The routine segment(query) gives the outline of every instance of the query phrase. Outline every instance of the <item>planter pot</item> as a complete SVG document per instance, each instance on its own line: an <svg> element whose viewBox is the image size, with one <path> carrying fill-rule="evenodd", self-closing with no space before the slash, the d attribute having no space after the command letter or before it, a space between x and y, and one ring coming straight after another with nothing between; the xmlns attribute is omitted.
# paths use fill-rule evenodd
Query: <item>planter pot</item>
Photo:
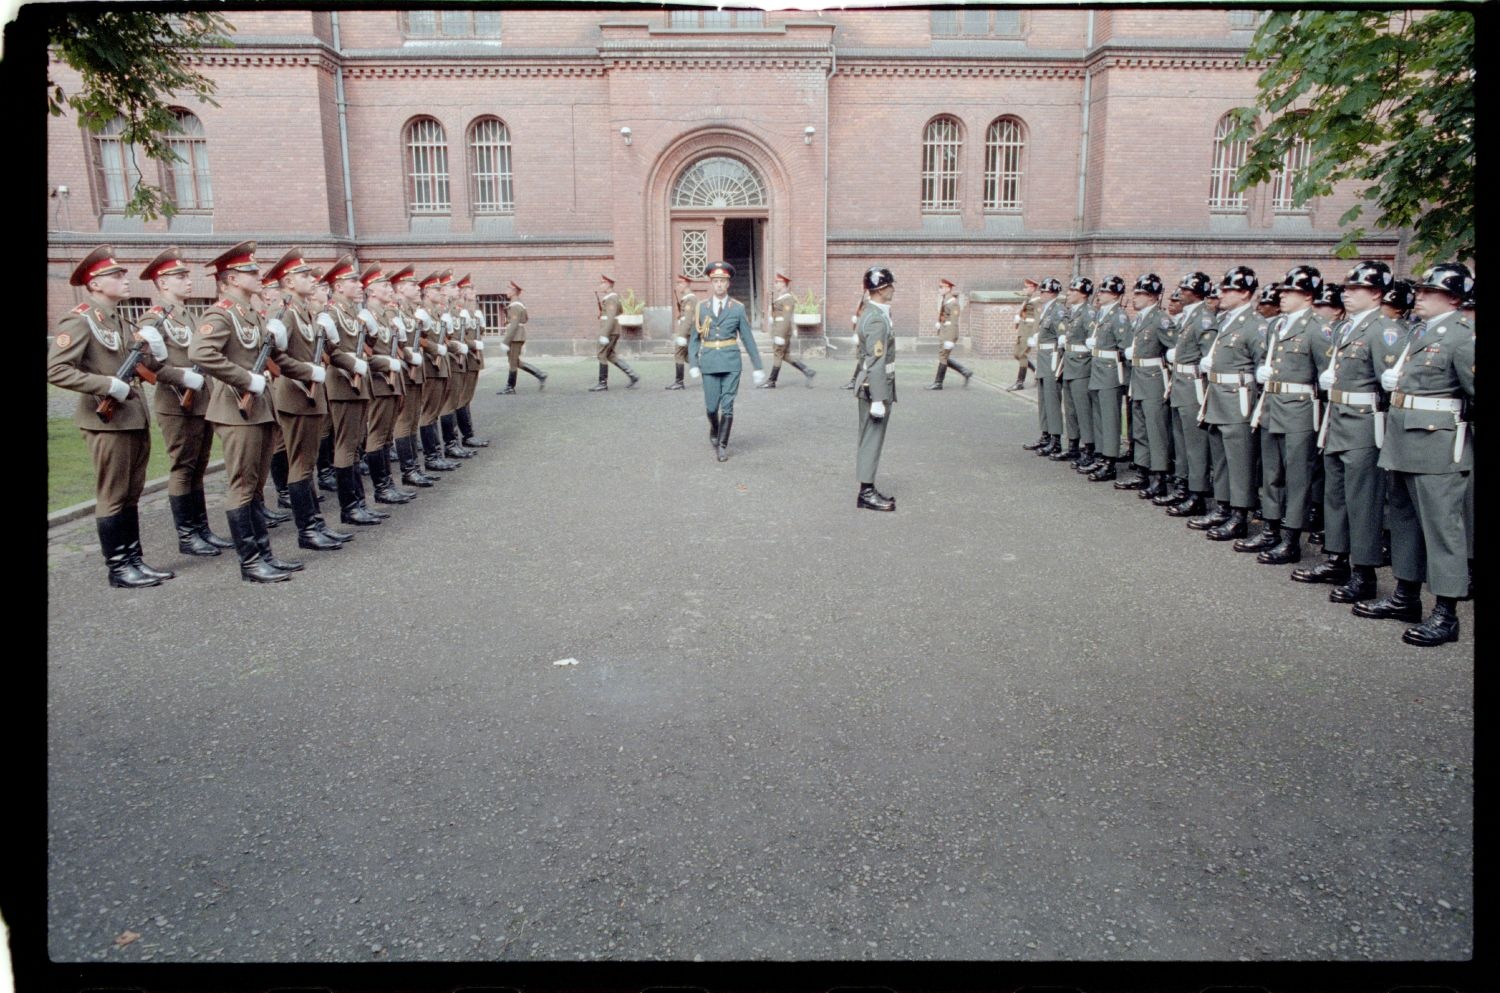
<svg viewBox="0 0 1500 993"><path fill-rule="evenodd" d="M643 325L644 319L644 314L638 314L628 315L622 314L617 317L617 324L622 327L639 328Z"/></svg>
<svg viewBox="0 0 1500 993"><path fill-rule="evenodd" d="M799 314L793 314L793 323L797 326L819 326L822 322L822 318L820 314Z"/></svg>

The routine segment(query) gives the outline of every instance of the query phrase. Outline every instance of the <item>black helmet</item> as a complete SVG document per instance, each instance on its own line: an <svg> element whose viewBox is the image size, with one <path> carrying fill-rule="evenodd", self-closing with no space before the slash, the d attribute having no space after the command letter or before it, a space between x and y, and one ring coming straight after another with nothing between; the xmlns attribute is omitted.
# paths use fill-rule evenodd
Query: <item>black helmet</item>
<svg viewBox="0 0 1500 993"><path fill-rule="evenodd" d="M1305 293L1314 297L1323 284L1323 280L1318 269L1312 266L1298 265L1289 270L1281 286L1282 290L1287 290Z"/></svg>
<svg viewBox="0 0 1500 993"><path fill-rule="evenodd" d="M1155 273L1148 273L1137 278L1133 286L1133 292L1139 292L1159 296L1164 288L1161 280Z"/></svg>
<svg viewBox="0 0 1500 993"><path fill-rule="evenodd" d="M1267 304L1279 307L1281 291L1281 287L1276 284L1269 284L1261 289L1258 300L1258 304Z"/></svg>
<svg viewBox="0 0 1500 993"><path fill-rule="evenodd" d="M1388 265L1382 261L1361 261L1350 270L1345 279L1344 287L1363 287L1373 289L1383 293L1392 286L1394 278Z"/></svg>
<svg viewBox="0 0 1500 993"><path fill-rule="evenodd" d="M1415 302L1415 295L1414 288L1409 280L1394 280L1382 296L1382 303L1393 306L1402 313L1410 312Z"/></svg>
<svg viewBox="0 0 1500 993"><path fill-rule="evenodd" d="M1342 294L1342 285L1334 283L1324 283L1314 296L1313 302L1314 306L1326 306L1336 308L1340 310L1344 309Z"/></svg>
<svg viewBox="0 0 1500 993"><path fill-rule="evenodd" d="M1060 293L1062 288L1061 284L1056 278L1050 277L1042 279L1039 286L1040 292L1054 294Z"/></svg>
<svg viewBox="0 0 1500 993"><path fill-rule="evenodd" d="M1207 299L1219 300L1219 287L1211 284L1206 298Z"/></svg>
<svg viewBox="0 0 1500 993"><path fill-rule="evenodd" d="M1220 289L1241 290L1253 294L1259 286L1258 280L1253 269L1243 265L1238 265L1228 270L1220 283Z"/></svg>
<svg viewBox="0 0 1500 993"><path fill-rule="evenodd" d="M1169 301L1180 302L1181 300L1181 288L1174 288L1174 289L1169 296Z"/></svg>
<svg viewBox="0 0 1500 993"><path fill-rule="evenodd" d="M1471 288L1469 294L1461 305L1462 309L1473 311L1475 303L1475 289Z"/></svg>
<svg viewBox="0 0 1500 993"><path fill-rule="evenodd" d="M1467 267L1460 263L1443 263L1429 268L1423 273L1415 288L1444 291L1461 300L1469 295L1474 289L1473 277Z"/></svg>
<svg viewBox="0 0 1500 993"><path fill-rule="evenodd" d="M1110 293L1118 296L1124 293L1125 289L1125 284L1123 278L1117 275L1111 275L1101 280L1097 288L1099 292Z"/></svg>
<svg viewBox="0 0 1500 993"><path fill-rule="evenodd" d="M1094 291L1094 285L1092 280L1087 277L1080 276L1074 278L1069 284L1069 289L1080 291L1086 296L1091 295Z"/></svg>
<svg viewBox="0 0 1500 993"><path fill-rule="evenodd" d="M1212 294L1213 284L1211 279L1205 272L1195 271L1182 278L1178 285L1179 289L1185 289L1194 293L1201 298L1205 298Z"/></svg>
<svg viewBox="0 0 1500 993"><path fill-rule="evenodd" d="M888 268L881 266L871 266L863 275L863 286L866 291L875 291L895 284L894 276Z"/></svg>

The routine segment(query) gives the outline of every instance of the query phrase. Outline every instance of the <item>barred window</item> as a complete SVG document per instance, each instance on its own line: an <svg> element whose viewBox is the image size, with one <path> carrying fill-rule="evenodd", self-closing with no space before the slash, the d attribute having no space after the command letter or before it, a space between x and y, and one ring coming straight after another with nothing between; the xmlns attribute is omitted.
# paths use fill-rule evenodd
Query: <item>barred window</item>
<svg viewBox="0 0 1500 993"><path fill-rule="evenodd" d="M720 156L700 160L683 172L674 189L672 207L739 207L762 206L766 204L765 188L759 177L741 161L727 156Z"/></svg>
<svg viewBox="0 0 1500 993"><path fill-rule="evenodd" d="M992 211L1020 211L1021 205L1022 158L1024 147L1024 137L1021 121L1010 117L1001 117L989 126L986 137L985 209Z"/></svg>
<svg viewBox="0 0 1500 993"><path fill-rule="evenodd" d="M931 33L933 37L1019 37L1022 33L1021 10L1013 8L966 7L959 9L932 10L931 15Z"/></svg>
<svg viewBox="0 0 1500 993"><path fill-rule="evenodd" d="M494 214L514 212L513 180L511 162L511 146L507 127L500 119L490 117L477 120L470 126L468 143L471 181L471 200L475 214Z"/></svg>
<svg viewBox="0 0 1500 993"><path fill-rule="evenodd" d="M477 294L476 297L479 308L484 318L485 333L496 333L504 329L504 320L501 309L499 294Z"/></svg>
<svg viewBox="0 0 1500 993"><path fill-rule="evenodd" d="M187 110L173 109L179 131L170 135L167 140L177 159L166 164L167 187L177 208L183 211L208 211L212 209L212 191L204 130L198 118Z"/></svg>
<svg viewBox="0 0 1500 993"><path fill-rule="evenodd" d="M944 116L933 120L926 127L923 140L922 210L926 212L957 212L960 207L960 162L962 143L960 124L955 118Z"/></svg>
<svg viewBox="0 0 1500 993"><path fill-rule="evenodd" d="M1243 167L1247 153L1247 142L1243 140L1230 140L1229 135L1235 126L1233 120L1227 115L1219 120L1214 139L1213 159L1210 178L1209 205L1211 209L1226 210L1245 210L1246 204L1244 192L1235 192L1232 187L1238 171Z"/></svg>
<svg viewBox="0 0 1500 993"><path fill-rule="evenodd" d="M130 297L121 301L116 308L118 315L128 324L135 325L141 322L153 304L150 298L144 297Z"/></svg>
<svg viewBox="0 0 1500 993"><path fill-rule="evenodd" d="M433 118L418 118L408 125L406 138L409 205L411 214L446 214L451 208L446 139L443 127Z"/></svg>
<svg viewBox="0 0 1500 993"><path fill-rule="evenodd" d="M706 230L683 230L682 235L682 274L694 278L702 278L706 267L708 238Z"/></svg>
<svg viewBox="0 0 1500 993"><path fill-rule="evenodd" d="M401 18L403 35L408 39L431 40L464 39L480 39L499 40L501 33L501 12L496 10L416 10L403 12Z"/></svg>
<svg viewBox="0 0 1500 993"><path fill-rule="evenodd" d="M762 10L694 10L674 10L668 12L668 27L673 28L693 28L715 30L755 29L765 27L765 16Z"/></svg>
<svg viewBox="0 0 1500 993"><path fill-rule="evenodd" d="M1294 201L1294 193L1295 185L1306 173L1310 163L1310 144L1303 138L1298 136L1283 157L1282 168L1273 176L1273 210L1283 212L1299 210Z"/></svg>
<svg viewBox="0 0 1500 993"><path fill-rule="evenodd" d="M134 145L125 143L121 138L125 128L124 118L115 118L93 137L94 163L101 210L105 212L121 212L133 196L135 188L142 180L139 164L139 155Z"/></svg>
<svg viewBox="0 0 1500 993"><path fill-rule="evenodd" d="M182 302L185 313L185 323L196 326L205 312L217 302L214 297L189 297Z"/></svg>

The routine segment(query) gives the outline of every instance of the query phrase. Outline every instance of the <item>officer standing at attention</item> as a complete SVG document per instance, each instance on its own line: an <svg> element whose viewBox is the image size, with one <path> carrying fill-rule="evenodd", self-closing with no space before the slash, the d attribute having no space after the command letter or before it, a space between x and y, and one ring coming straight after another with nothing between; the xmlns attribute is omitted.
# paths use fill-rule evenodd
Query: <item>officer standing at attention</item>
<svg viewBox="0 0 1500 993"><path fill-rule="evenodd" d="M362 478L354 466L366 438L368 405L372 395L370 383L371 369L358 344L369 332L356 314L363 292L353 258L345 254L330 266L322 279L332 290L330 303L316 318L326 337L329 364L336 369L324 382L334 434L333 462L343 523L364 526L378 525L388 514L366 506Z"/></svg>
<svg viewBox="0 0 1500 993"><path fill-rule="evenodd" d="M1393 366L1382 373L1381 386L1391 394L1386 433L1378 464L1391 471L1392 566L1397 588L1384 599L1354 605L1358 616L1416 621L1422 617L1420 588L1424 576L1437 601L1428 619L1402 633L1403 642L1427 648L1458 639L1459 626L1454 603L1469 592L1464 500L1474 458L1467 439L1466 401L1474 397L1475 341L1473 324L1458 308L1475 289L1471 272L1463 264L1447 263L1429 268L1417 282L1415 312L1420 319Z"/></svg>
<svg viewBox="0 0 1500 993"><path fill-rule="evenodd" d="M399 351L404 363L402 375L405 401L398 409L394 433L402 484L424 488L433 486L438 478L423 472L417 457L420 445L417 435L420 423L426 360L417 341L420 326L414 314L420 293L413 265L409 264L393 273L390 280L395 295L382 318L396 329Z"/></svg>
<svg viewBox="0 0 1500 993"><path fill-rule="evenodd" d="M1098 289L1100 306L1086 326L1089 332L1083 343L1091 349L1090 372L1088 381L1089 409L1095 446L1093 455L1079 462L1078 471L1086 472L1088 481L1110 481L1117 477L1115 463L1121 456L1121 402L1125 389L1126 369L1122 350L1130 344L1130 320L1119 303L1126 287L1119 275L1111 275L1100 282Z"/></svg>
<svg viewBox="0 0 1500 993"><path fill-rule="evenodd" d="M851 329L856 328L861 315L869 302L868 293L862 293L861 300L857 306L850 320ZM849 380L841 389L855 390L861 370L861 365L857 355L856 364ZM853 334L849 340L857 349L859 341L857 334Z"/></svg>
<svg viewBox="0 0 1500 993"><path fill-rule="evenodd" d="M1025 297L1015 317L1016 331L1016 340L1012 356L1018 360L1017 379L1006 391L1014 391L1023 389L1028 368L1028 339L1035 333L1042 302L1037 294L1039 284L1037 280L1028 277L1023 279L1023 288Z"/></svg>
<svg viewBox="0 0 1500 993"><path fill-rule="evenodd" d="M674 382L665 387L666 390L684 390L683 380L688 358L688 340L694 332L694 315L696 308L696 297L692 291L690 277L680 273L675 277L676 293L676 318L674 324L674 354L675 376Z"/></svg>
<svg viewBox="0 0 1500 993"><path fill-rule="evenodd" d="M471 276L467 274L458 281L460 316L464 342L469 348L467 369L464 376L461 400L454 412L461 444L467 448L489 447L489 439L474 435L470 404L477 388L477 380L485 364L484 315L477 299L477 291L473 286Z"/></svg>
<svg viewBox="0 0 1500 993"><path fill-rule="evenodd" d="M115 376L133 347L143 348L140 360L150 372L169 356L159 331L130 333L116 307L131 294L125 267L114 260L112 246L98 246L81 261L70 276L70 285L86 288L90 297L63 317L49 349L48 380L52 385L80 393L73 418L88 444L96 479L96 526L112 588L153 587L176 574L148 566L142 561L137 504L143 490L150 451L149 410L137 378L127 382ZM97 410L107 400L115 408L107 421Z"/></svg>
<svg viewBox="0 0 1500 993"><path fill-rule="evenodd" d="M1091 346L1086 343L1095 314L1087 304L1094 288L1092 279L1080 276L1070 282L1066 299L1067 305L1059 324L1060 370L1064 393L1064 422L1068 437L1068 450L1049 456L1053 461L1067 461L1074 464L1092 459L1095 441L1088 389L1091 372ZM1084 448L1080 451L1080 438Z"/></svg>
<svg viewBox="0 0 1500 993"><path fill-rule="evenodd" d="M364 461L368 468L376 502L388 504L405 504L415 498L415 492L403 490L395 485L389 467L388 448L393 441L398 408L408 402L403 374L405 362L400 358L396 331L385 316L395 302L395 293L389 278L378 263L371 263L362 272L359 280L366 296L366 305L357 315L366 326L374 354L369 360L371 396L367 406L366 436ZM412 396L409 402L416 402L418 397Z"/></svg>
<svg viewBox="0 0 1500 993"><path fill-rule="evenodd" d="M734 274L734 268L725 262L714 262L707 270L713 293L711 300L697 302L694 314L695 332L689 343L690 374L694 379L702 377L711 444L715 447L718 461L728 461L727 444L731 434L734 401L737 394L742 366L739 350L742 341L755 368L752 377L757 386L766 379L746 311L740 302L727 296L728 286Z"/></svg>
<svg viewBox="0 0 1500 993"><path fill-rule="evenodd" d="M894 291L894 276L888 268L875 266L868 269L863 276L863 285L869 300L856 327L860 361L859 383L856 390L858 406L858 432L856 471L859 484L856 508L884 511L895 511L895 499L879 493L874 484L889 418L889 405L896 403L895 362L895 338L889 310Z"/></svg>
<svg viewBox="0 0 1500 993"><path fill-rule="evenodd" d="M447 343L443 341L441 271L434 271L418 282L420 296L413 313L417 323L418 343L424 359L418 434L422 449L424 470L443 472L459 469L461 462L446 457L441 432L441 419L450 377Z"/></svg>
<svg viewBox="0 0 1500 993"><path fill-rule="evenodd" d="M526 327L529 320L529 313L521 298L524 289L511 280L509 286L511 291L506 302L506 326L501 340L502 348L506 350L508 367L506 387L496 395L514 394L519 371L524 371L538 380L538 391L544 389L548 374L522 360L522 355L526 341Z"/></svg>
<svg viewBox="0 0 1500 993"><path fill-rule="evenodd" d="M935 323L941 342L935 379L926 389L941 390L947 369L951 367L964 377L964 387L968 385L973 372L951 358L951 354L957 343L957 321L960 310L960 304L952 282L945 278L939 280L940 305L938 319Z"/></svg>
<svg viewBox="0 0 1500 993"><path fill-rule="evenodd" d="M1061 405L1060 386L1058 381L1057 324L1064 306L1057 298L1062 289L1060 281L1048 276L1040 284L1041 308L1038 317L1037 330L1027 339L1028 345L1036 349L1036 377L1039 391L1038 416L1041 435L1037 442L1022 446L1026 450L1034 451L1037 455L1046 456L1061 451L1061 437L1064 429Z"/></svg>
<svg viewBox="0 0 1500 993"><path fill-rule="evenodd" d="M468 378L470 348L464 337L458 300L459 292L451 269L444 269L440 276L439 285L440 311L436 312L447 349L449 372L439 422L445 452L448 457L461 460L475 457L476 451L466 447L462 441L455 411L465 403L463 398Z"/></svg>
<svg viewBox="0 0 1500 993"><path fill-rule="evenodd" d="M775 275L776 291L771 302L771 330L773 345L773 366L768 379L758 388L775 389L781 365L784 360L805 375L806 386L811 387L815 372L799 361L788 356L794 327L793 316L796 304L796 296L789 291L790 278L778 271Z"/></svg>
<svg viewBox="0 0 1500 993"><path fill-rule="evenodd" d="M595 290L599 311L600 330L598 339L599 347L596 356L599 368L599 378L597 383L589 388L590 393L608 390L607 382L609 365L614 364L630 378L626 389L633 389L639 384L639 378L627 364L616 356L616 346L621 333L617 322L622 309L620 298L614 290L614 281L606 275L602 275L600 286Z"/></svg>
<svg viewBox="0 0 1500 993"><path fill-rule="evenodd" d="M1139 471L1137 478L1115 481L1114 487L1121 490L1136 489L1142 499L1166 495L1165 475L1168 465L1168 427L1166 395L1170 384L1166 374L1165 349L1175 344L1176 328L1172 320L1158 305L1164 284L1156 274L1149 273L1135 279L1132 299L1137 313L1132 328L1131 344L1126 348L1125 357L1131 364L1130 396L1135 463Z"/></svg>
<svg viewBox="0 0 1500 993"><path fill-rule="evenodd" d="M1204 514L1209 491L1210 456L1208 430L1199 422L1198 413L1203 403L1205 386L1198 365L1216 335L1215 319L1206 301L1214 283L1206 273L1195 271L1183 277L1177 290L1185 304L1177 322L1176 344L1166 351L1172 377L1170 400L1171 423L1178 463L1178 486L1175 492L1152 500L1153 504L1167 507L1168 516L1187 517Z"/></svg>

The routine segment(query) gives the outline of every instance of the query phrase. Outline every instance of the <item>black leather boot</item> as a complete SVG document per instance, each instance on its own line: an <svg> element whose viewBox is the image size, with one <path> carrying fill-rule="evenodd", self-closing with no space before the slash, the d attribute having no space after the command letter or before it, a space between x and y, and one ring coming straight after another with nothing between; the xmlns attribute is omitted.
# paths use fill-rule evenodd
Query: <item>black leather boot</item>
<svg viewBox="0 0 1500 993"><path fill-rule="evenodd" d="M1188 528L1195 530L1206 531L1218 527L1231 519L1230 505L1225 501L1216 501L1215 509L1202 516L1194 517L1187 522Z"/></svg>
<svg viewBox="0 0 1500 993"><path fill-rule="evenodd" d="M639 383L640 377L633 370L630 366L617 356L614 360L615 365L626 374L629 379L626 389L635 389Z"/></svg>
<svg viewBox="0 0 1500 993"><path fill-rule="evenodd" d="M137 567L131 556L128 527L119 515L96 519L96 527L103 555L107 564L109 586L117 588L142 588L160 585L161 578L146 574Z"/></svg>
<svg viewBox="0 0 1500 993"><path fill-rule="evenodd" d="M262 561L274 569L288 573L302 570L304 566L302 562L290 560L281 560L275 556L270 543L269 530L265 525L265 521L260 515L251 514L251 522L256 543L259 549Z"/></svg>
<svg viewBox="0 0 1500 993"><path fill-rule="evenodd" d="M422 443L423 461L426 470L443 472L457 470L461 463L447 459L442 453L438 423L433 423L419 428L419 436Z"/></svg>
<svg viewBox="0 0 1500 993"><path fill-rule="evenodd" d="M476 453L463 446L459 438L459 433L455 413L451 412L440 416L439 424L444 442L444 454L451 458L467 460L474 457Z"/></svg>
<svg viewBox="0 0 1500 993"><path fill-rule="evenodd" d="M1309 505L1306 524L1308 539L1311 543L1321 546L1324 540L1323 513L1323 505L1315 502Z"/></svg>
<svg viewBox="0 0 1500 993"><path fill-rule="evenodd" d="M1422 608L1419 581L1403 580L1398 579L1395 588L1391 594L1378 600L1354 603L1352 613L1357 616L1376 619L1393 619L1410 622L1420 622L1422 618Z"/></svg>
<svg viewBox="0 0 1500 993"><path fill-rule="evenodd" d="M512 395L516 393L515 386L517 381L518 375L516 370L510 370L507 374L507 384L505 388L497 392L497 395Z"/></svg>
<svg viewBox="0 0 1500 993"><path fill-rule="evenodd" d="M1067 449L1049 456L1050 461L1067 462L1077 462L1081 455L1081 449L1077 438L1069 438Z"/></svg>
<svg viewBox="0 0 1500 993"><path fill-rule="evenodd" d="M127 530L128 551L132 562L137 570L148 576L161 580L174 579L176 573L170 570L157 569L143 562L143 553L140 541L138 507L133 505L123 509L120 515L123 524Z"/></svg>
<svg viewBox="0 0 1500 993"><path fill-rule="evenodd" d="M240 571L242 580L259 583L287 581L290 577L290 572L275 568L265 561L257 539L253 521L255 515L251 506L247 504L226 511L226 516L240 562Z"/></svg>
<svg viewBox="0 0 1500 993"><path fill-rule="evenodd" d="M1154 506L1166 508L1182 502L1187 496L1185 482L1179 478L1164 483L1161 492L1152 497L1151 501Z"/></svg>
<svg viewBox="0 0 1500 993"><path fill-rule="evenodd" d="M1278 565L1294 563L1301 560L1301 544L1302 530L1295 528L1282 528L1279 542L1274 546L1261 552L1256 559L1258 563Z"/></svg>
<svg viewBox="0 0 1500 993"><path fill-rule="evenodd" d="M343 523L359 526L370 526L379 524L381 519L368 511L361 504L362 495L357 488L359 477L352 466L335 469L341 510L340 518Z"/></svg>
<svg viewBox="0 0 1500 993"><path fill-rule="evenodd" d="M267 506L264 500L263 493L257 493L253 500L262 517L266 520L268 528L274 528L291 519L291 514Z"/></svg>
<svg viewBox="0 0 1500 993"><path fill-rule="evenodd" d="M538 388L539 392L544 389L548 375L537 368L524 361L520 363L520 369L538 380Z"/></svg>
<svg viewBox="0 0 1500 993"><path fill-rule="evenodd" d="M1092 443L1087 443L1082 446L1081 455L1074 464L1074 470L1080 473L1088 473L1098 466L1098 458L1095 447Z"/></svg>
<svg viewBox="0 0 1500 993"><path fill-rule="evenodd" d="M1331 602L1352 604L1373 599L1377 590L1375 568L1371 566L1353 566L1350 578L1342 585L1335 588L1329 592L1328 598Z"/></svg>
<svg viewBox="0 0 1500 993"><path fill-rule="evenodd" d="M333 452L334 444L331 432L321 437L317 462L317 483L319 490L337 493L337 485L333 470Z"/></svg>
<svg viewBox="0 0 1500 993"><path fill-rule="evenodd" d="M1193 517L1203 514L1206 509L1205 495L1190 491L1184 500L1167 508L1167 515L1173 517Z"/></svg>
<svg viewBox="0 0 1500 993"><path fill-rule="evenodd" d="M1039 451L1050 447L1052 440L1050 433L1043 431L1038 440L1032 443L1023 445L1023 450L1032 451Z"/></svg>
<svg viewBox="0 0 1500 993"><path fill-rule="evenodd" d="M1231 508L1229 517L1222 523L1203 531L1207 540L1220 541L1243 538L1248 530L1248 510L1241 508Z"/></svg>
<svg viewBox="0 0 1500 993"><path fill-rule="evenodd" d="M317 525L316 502L310 480L305 479L289 484L289 495L298 533L298 544L301 548L313 550L331 550L341 548L343 543L324 533Z"/></svg>
<svg viewBox="0 0 1500 993"><path fill-rule="evenodd" d="M367 456L366 460L369 466L375 502L389 504L403 504L411 502L416 494L397 488L391 477L388 464L383 457Z"/></svg>
<svg viewBox="0 0 1500 993"><path fill-rule="evenodd" d="M308 491L314 498L312 521L313 526L326 537L341 544L347 543L354 540L355 536L354 532L345 532L335 529L328 525L321 512L316 491L309 480Z"/></svg>
<svg viewBox="0 0 1500 993"><path fill-rule="evenodd" d="M766 381L760 384L757 388L762 389L772 389L776 388L776 382L779 374L780 366L773 366L773 367Z"/></svg>
<svg viewBox="0 0 1500 993"><path fill-rule="evenodd" d="M1305 583L1319 583L1342 584L1348 582L1351 576L1351 569L1348 555L1341 553L1331 553L1321 562L1311 567L1294 570L1290 577L1293 581Z"/></svg>
<svg viewBox="0 0 1500 993"><path fill-rule="evenodd" d="M198 533L203 540L220 549L234 548L234 542L217 535L211 531L208 521L206 506L206 496L203 490L195 490L190 495L192 499L192 505L195 511L198 528Z"/></svg>
<svg viewBox="0 0 1500 993"><path fill-rule="evenodd" d="M878 511L895 511L895 502L891 498L885 497L878 493L872 484L860 484L856 505L858 509L868 509Z"/></svg>
<svg viewBox="0 0 1500 993"><path fill-rule="evenodd" d="M1141 466L1132 466L1136 469L1136 475L1118 479L1112 486L1117 490L1141 490L1147 485L1147 471Z"/></svg>
<svg viewBox="0 0 1500 993"><path fill-rule="evenodd" d="M719 414L717 411L707 412L709 424L709 439L711 447L717 447L717 442L719 430Z"/></svg>
<svg viewBox="0 0 1500 993"><path fill-rule="evenodd" d="M1451 641L1457 641L1459 636L1459 623L1456 614L1454 598L1439 596L1432 612L1420 625L1410 628L1403 632L1402 641L1408 644L1424 647L1433 647Z"/></svg>
<svg viewBox="0 0 1500 993"><path fill-rule="evenodd" d="M1099 465L1085 477L1088 481L1095 482L1113 481L1117 478L1116 459L1102 455Z"/></svg>
<svg viewBox="0 0 1500 993"><path fill-rule="evenodd" d="M681 390L685 389L683 379L686 366L682 363L675 363L675 377L674 382L663 388L666 390Z"/></svg>
<svg viewBox="0 0 1500 993"><path fill-rule="evenodd" d="M182 495L169 495L169 504L177 534L180 553L203 557L219 556L222 550L204 539L198 531L197 513L190 493Z"/></svg>
<svg viewBox="0 0 1500 993"><path fill-rule="evenodd" d="M590 392L607 391L608 387L607 383L608 373L608 363L599 363L598 382L587 390Z"/></svg>
<svg viewBox="0 0 1500 993"><path fill-rule="evenodd" d="M1148 471L1146 475L1146 485L1137 491L1138 499L1151 500L1165 493L1167 489L1165 474L1160 472Z"/></svg>
<svg viewBox="0 0 1500 993"><path fill-rule="evenodd" d="M1258 553L1274 547L1281 541L1281 528L1279 520L1265 520L1260 530L1252 537L1248 537L1236 541L1233 546L1235 551L1248 553L1253 552Z"/></svg>
<svg viewBox="0 0 1500 993"><path fill-rule="evenodd" d="M1062 438L1060 435L1053 436L1050 443L1045 449L1038 449L1036 454L1040 456L1047 457L1054 455L1062 451Z"/></svg>
<svg viewBox="0 0 1500 993"><path fill-rule="evenodd" d="M732 414L721 414L719 424L719 430L717 438L717 461L722 462L728 461L728 453L727 446L731 433L733 418Z"/></svg>
<svg viewBox="0 0 1500 993"><path fill-rule="evenodd" d="M940 364L937 368L934 381L925 389L929 390L942 390L946 372L946 364Z"/></svg>
<svg viewBox="0 0 1500 993"><path fill-rule="evenodd" d="M395 439L398 455L398 462L402 475L402 484L425 488L432 487L436 481L436 477L429 476L421 470L418 461L413 436L406 436Z"/></svg>
<svg viewBox="0 0 1500 993"><path fill-rule="evenodd" d="M278 508L289 509L291 505L289 495L287 491L288 465L288 458L285 451L273 453L270 463L270 474L277 497L276 505Z"/></svg>
<svg viewBox="0 0 1500 993"><path fill-rule="evenodd" d="M363 475L355 471L352 476L353 487L359 508L371 516L381 521L389 519L391 514L376 507L370 506L367 502Z"/></svg>
<svg viewBox="0 0 1500 993"><path fill-rule="evenodd" d="M486 437L478 437L474 435L470 409L470 405L466 404L454 412L459 428L459 436L463 445L470 448L479 448L488 447L490 443Z"/></svg>
<svg viewBox="0 0 1500 993"><path fill-rule="evenodd" d="M809 389L813 385L812 381L816 375L816 371L799 361L788 359L788 363L802 373L805 378L805 384Z"/></svg>
<svg viewBox="0 0 1500 993"><path fill-rule="evenodd" d="M972 369L968 368L950 358L947 364L958 372L963 377L964 381L963 385L967 387L973 375Z"/></svg>

